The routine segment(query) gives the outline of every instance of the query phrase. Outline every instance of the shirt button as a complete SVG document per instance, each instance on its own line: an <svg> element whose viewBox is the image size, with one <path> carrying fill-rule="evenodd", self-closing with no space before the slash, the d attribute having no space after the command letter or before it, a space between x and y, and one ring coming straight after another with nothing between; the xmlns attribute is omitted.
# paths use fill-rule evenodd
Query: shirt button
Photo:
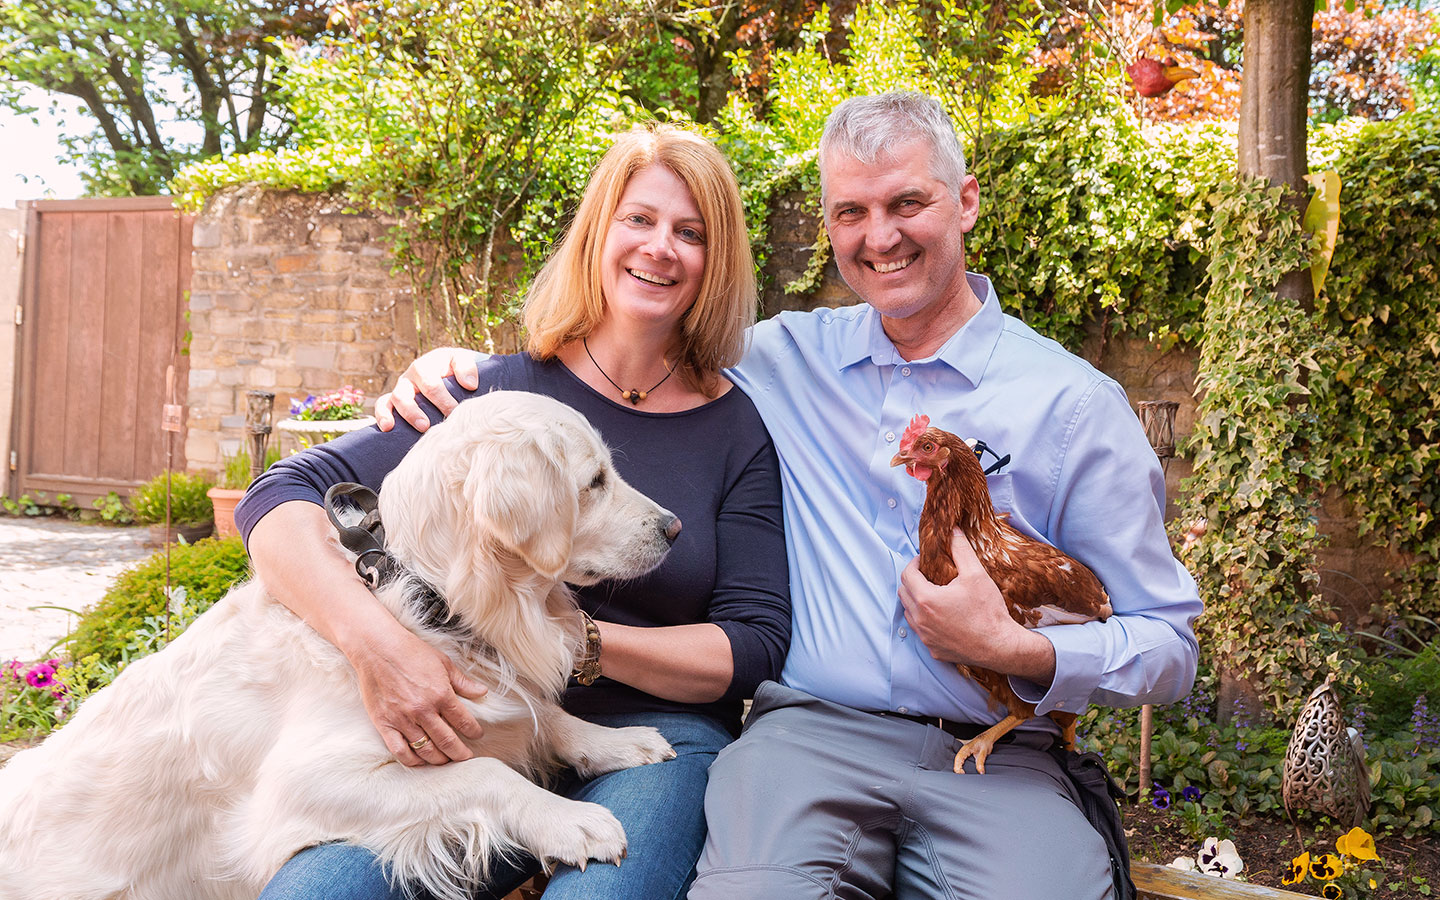
<svg viewBox="0 0 1440 900"><path fill-rule="evenodd" d="M887 442L893 442L895 439L895 435L893 431L886 433L885 438Z"/></svg>
<svg viewBox="0 0 1440 900"><path fill-rule="evenodd" d="M898 630L898 636L902 639L906 637L908 633L906 628L902 627Z"/></svg>
<svg viewBox="0 0 1440 900"><path fill-rule="evenodd" d="M896 711L902 714L908 714L908 709L903 706L899 706Z"/></svg>
<svg viewBox="0 0 1440 900"><path fill-rule="evenodd" d="M1062 700L1061 702L1057 702L1055 705L1057 709L1063 709L1065 704Z"/></svg>
<svg viewBox="0 0 1440 900"><path fill-rule="evenodd" d="M896 508L897 502L893 497L887 500L888 507L892 509Z"/></svg>
<svg viewBox="0 0 1440 900"><path fill-rule="evenodd" d="M902 376L908 377L911 373L911 368L907 366L901 368L901 372Z"/></svg>

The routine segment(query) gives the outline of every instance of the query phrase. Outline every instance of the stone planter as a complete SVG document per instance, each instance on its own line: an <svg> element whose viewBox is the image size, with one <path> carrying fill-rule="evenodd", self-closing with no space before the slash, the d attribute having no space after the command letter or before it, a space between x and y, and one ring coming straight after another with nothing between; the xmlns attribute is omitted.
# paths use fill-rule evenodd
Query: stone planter
<svg viewBox="0 0 1440 900"><path fill-rule="evenodd" d="M188 545L210 536L214 530L214 521L208 521L200 523L172 523L170 530L170 538L172 543L182 536ZM154 547L163 547L165 543L166 529L163 523L149 525L149 538L146 545Z"/></svg>
<svg viewBox="0 0 1440 900"><path fill-rule="evenodd" d="M237 535L238 531L234 518L234 513L236 506L245 493L245 489L238 489L226 488L217 486L208 490L207 495L210 499L214 508L214 518L215 534L219 537L225 537Z"/></svg>
<svg viewBox="0 0 1440 900"><path fill-rule="evenodd" d="M373 416L366 416L356 419L330 420L302 420L294 418L288 418L275 423L274 429L294 435L301 447L307 449L317 444L326 442L346 433L373 425L377 422Z"/></svg>

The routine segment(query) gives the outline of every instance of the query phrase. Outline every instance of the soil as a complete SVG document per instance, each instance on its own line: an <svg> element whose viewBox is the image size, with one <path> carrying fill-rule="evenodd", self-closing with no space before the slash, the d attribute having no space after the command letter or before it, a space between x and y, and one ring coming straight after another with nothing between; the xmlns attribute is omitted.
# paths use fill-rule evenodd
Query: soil
<svg viewBox="0 0 1440 900"><path fill-rule="evenodd" d="M1308 892L1308 885L1285 886L1282 882L1294 857L1305 851L1334 854L1334 841L1346 830L1329 826L1319 829L1302 822L1303 847L1298 843L1295 828L1283 817L1252 817L1238 825L1228 821L1229 833L1244 864L1243 876L1252 883L1285 890ZM1381 861L1369 866L1384 873L1382 884L1401 881L1406 886L1390 893L1383 886L1372 895L1379 900L1422 898L1419 886L1410 880L1419 876L1435 895L1440 897L1440 836L1432 833L1409 838L1400 837L1376 838L1376 849ZM1123 812L1132 859L1166 866L1178 856L1194 856L1200 851L1200 841L1185 834L1181 818L1171 810L1158 810L1146 805L1127 805Z"/></svg>

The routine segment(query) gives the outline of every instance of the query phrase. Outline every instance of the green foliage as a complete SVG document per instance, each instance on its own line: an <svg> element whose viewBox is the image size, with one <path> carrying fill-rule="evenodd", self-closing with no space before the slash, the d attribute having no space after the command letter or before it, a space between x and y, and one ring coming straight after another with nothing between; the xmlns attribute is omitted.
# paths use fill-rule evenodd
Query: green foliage
<svg viewBox="0 0 1440 900"><path fill-rule="evenodd" d="M100 517L104 522L117 525L126 525L135 523L135 515L123 497L111 490L103 497L95 499L92 504L93 508L98 511Z"/></svg>
<svg viewBox="0 0 1440 900"><path fill-rule="evenodd" d="M1367 726L1381 734L1396 732L1409 725L1417 698L1424 694L1440 703L1440 643L1432 643L1418 653L1407 656L1380 656L1367 659L1361 669L1360 676L1365 688L1363 698L1367 712Z"/></svg>
<svg viewBox="0 0 1440 900"><path fill-rule="evenodd" d="M1060 109L993 131L987 154L976 161L975 171L982 186L982 214L966 245L972 269L989 273L1005 306L1035 328L1077 350L1088 322L1099 320L1107 333L1141 333L1163 348L1198 338L1204 301L1204 253L1212 232L1214 190L1234 167L1234 129L1216 125L1143 129L1126 107L1106 101L1092 106Z"/></svg>
<svg viewBox="0 0 1440 900"><path fill-rule="evenodd" d="M121 573L99 603L82 615L74 632L66 639L69 658L83 660L93 655L104 665L119 665L132 656L137 633L153 634L156 618L162 623L167 610L165 552L159 552ZM175 545L170 550L170 583L183 588L196 614L207 609L234 585L249 575L249 561L240 537L203 539L192 545Z"/></svg>
<svg viewBox="0 0 1440 900"><path fill-rule="evenodd" d="M249 454L247 450L242 449L233 455L226 456L219 486L229 489L240 490L248 488L253 479ZM272 442L266 449L263 472L280 459L281 452L277 442Z"/></svg>
<svg viewBox="0 0 1440 900"><path fill-rule="evenodd" d="M168 479L170 522L177 524L201 523L213 519L213 505L205 492L215 485L207 476L173 471L158 475L137 488L130 498L137 524L157 524L165 522L167 485Z"/></svg>
<svg viewBox="0 0 1440 900"><path fill-rule="evenodd" d="M324 5L292 0L262 0L241 4L212 0L93 0L17 0L0 5L0 102L23 113L36 112L24 103L26 85L75 97L94 130L61 132L71 158L82 163L90 191L111 194L157 194L184 163L227 152L242 152L283 145L291 129L284 109L276 109L276 77L283 69L277 37L301 41L325 27Z"/></svg>
<svg viewBox="0 0 1440 900"><path fill-rule="evenodd" d="M1319 494L1328 473L1324 425L1310 404L1330 391L1330 373L1322 371L1320 358L1334 346L1334 339L1302 304L1275 292L1283 275L1304 265L1312 242L1279 189L1259 183L1232 183L1221 188L1215 201L1213 231L1208 245L1210 289L1206 298L1195 426L1185 446L1196 467L1187 487L1182 522L1207 521L1207 531L1185 551L1208 609L1196 631L1215 659L1250 679L1270 710L1289 715L1328 671L1344 676L1354 663L1345 651L1346 640L1319 595L1315 551L1320 541L1315 521Z"/></svg>
<svg viewBox="0 0 1440 900"><path fill-rule="evenodd" d="M1440 107L1431 107L1381 123L1348 123L1325 133L1316 150L1321 166L1335 168L1343 182L1341 227L1325 293L1317 303L1317 313L1335 341L1321 362L1339 386L1315 412L1328 424L1334 486L1355 506L1362 534L1371 533L1376 546L1402 548L1410 562L1390 575L1401 583L1385 600L1388 610L1440 618L1440 442L1440 380L1433 375L1440 360L1440 189Z"/></svg>
<svg viewBox="0 0 1440 900"><path fill-rule="evenodd" d="M52 499L48 492L38 491L32 495L27 493L16 499L0 496L0 511L8 515L33 517L42 516L72 516L77 510L72 497L66 493L57 493Z"/></svg>
<svg viewBox="0 0 1440 900"><path fill-rule="evenodd" d="M1260 815L1283 815L1282 788L1283 761L1290 734L1283 729L1217 723L1207 711L1187 702L1157 709L1151 748L1152 780L1169 792L1173 808L1201 837L1218 834L1216 823L1230 817L1244 818ZM1413 736L1404 730L1385 734L1371 730L1376 736L1367 740L1367 762L1370 767L1373 802L1366 829L1377 835L1440 833L1435 811L1440 803L1440 747L1416 748ZM1078 725L1078 748L1101 751L1114 778L1130 797L1140 797L1139 770L1140 729L1138 709L1113 710L1091 709L1082 716ZM1202 795L1198 802L1182 803L1179 798L1186 786L1196 786Z"/></svg>

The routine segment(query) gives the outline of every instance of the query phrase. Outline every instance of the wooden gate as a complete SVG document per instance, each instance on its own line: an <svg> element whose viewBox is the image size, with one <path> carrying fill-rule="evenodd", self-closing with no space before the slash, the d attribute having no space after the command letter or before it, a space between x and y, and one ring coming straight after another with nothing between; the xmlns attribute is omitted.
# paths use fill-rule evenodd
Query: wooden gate
<svg viewBox="0 0 1440 900"><path fill-rule="evenodd" d="M167 455L166 436L160 428L167 365L175 365L176 402L184 404L189 365L184 355L185 309L190 282L192 216L179 215L168 196L35 202L28 207L21 294L21 331L16 380L18 396L17 436L12 462L17 494L68 493L82 508L111 491L123 494L164 470ZM184 470L184 434L173 435L175 470Z"/></svg>

